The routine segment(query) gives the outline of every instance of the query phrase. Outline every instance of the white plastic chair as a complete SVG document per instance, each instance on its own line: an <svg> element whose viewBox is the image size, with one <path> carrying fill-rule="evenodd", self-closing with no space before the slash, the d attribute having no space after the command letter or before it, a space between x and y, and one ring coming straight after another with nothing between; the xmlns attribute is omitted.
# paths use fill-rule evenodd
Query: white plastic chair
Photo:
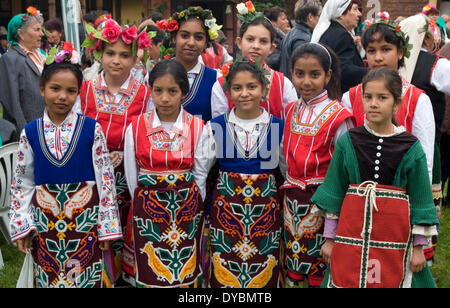
<svg viewBox="0 0 450 308"><path fill-rule="evenodd" d="M8 215L10 207L11 184L17 160L17 154L19 143L15 141L14 143L10 143L0 147L0 230L3 235L9 244L11 241L9 230L9 219Z"/></svg>

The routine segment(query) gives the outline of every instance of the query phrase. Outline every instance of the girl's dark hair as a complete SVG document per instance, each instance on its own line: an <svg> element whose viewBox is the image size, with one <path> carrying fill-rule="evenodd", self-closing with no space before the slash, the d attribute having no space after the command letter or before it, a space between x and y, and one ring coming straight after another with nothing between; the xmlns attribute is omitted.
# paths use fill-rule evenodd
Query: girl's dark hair
<svg viewBox="0 0 450 308"><path fill-rule="evenodd" d="M406 42L401 36L397 36L393 30L389 28L389 26L383 23L376 23L372 25L363 33L362 40L363 47L367 50L368 45L373 42L385 40L388 43L395 45L399 51L403 51L403 55L405 51ZM405 61L404 56L398 61L398 66L399 68L405 65Z"/></svg>
<svg viewBox="0 0 450 308"><path fill-rule="evenodd" d="M366 85L371 81L380 80L384 81L385 86L388 90L393 96L394 100L394 106L400 106L402 102L402 98L403 84L402 79L397 71L386 67L380 67L382 68L371 69L365 76L362 81L362 93L364 93ZM394 125L398 125L397 124L396 120L394 115L392 121Z"/></svg>
<svg viewBox="0 0 450 308"><path fill-rule="evenodd" d="M149 76L149 84L152 88L155 80L168 74L172 76L181 89L183 95L187 95L190 89L189 82L186 71L183 65L174 59L165 59L160 62L154 67Z"/></svg>
<svg viewBox="0 0 450 308"><path fill-rule="evenodd" d="M340 100L342 96L341 83L341 78L340 61L334 51L327 46L315 43L306 43L295 49L291 57L291 65L292 75L294 75L294 69L296 61L301 58L305 58L311 56L315 57L319 62L326 74L331 68L332 72L330 82L324 87L328 91L328 95L330 99L336 99Z"/></svg>
<svg viewBox="0 0 450 308"><path fill-rule="evenodd" d="M251 22L249 23L243 23L241 26L239 33L239 37L242 38L250 26L256 26L261 25L263 26L269 31L271 39L271 43L273 43L276 37L276 31L271 21L265 17L260 17L262 18L257 18Z"/></svg>
<svg viewBox="0 0 450 308"><path fill-rule="evenodd" d="M45 65L40 78L40 87L45 87L46 83L50 80L51 76L56 73L64 70L68 70L72 72L75 76L78 82L78 89L80 89L83 81L83 74L79 65L68 63L70 62L66 62L58 63L55 62L49 65Z"/></svg>
<svg viewBox="0 0 450 308"><path fill-rule="evenodd" d="M145 27L140 29L139 28L138 34L140 34L145 28L147 33L152 32L156 32L156 36L151 39L154 45L156 45L161 42L163 42L166 36L165 37L165 32L161 30L156 26L152 25L149 25Z"/></svg>
<svg viewBox="0 0 450 308"><path fill-rule="evenodd" d="M229 91L233 78L240 72L250 72L261 84L263 89L265 89L267 85L267 79L264 75L262 71L258 69L252 64L247 61L242 61L232 66L232 67L226 79L227 85Z"/></svg>

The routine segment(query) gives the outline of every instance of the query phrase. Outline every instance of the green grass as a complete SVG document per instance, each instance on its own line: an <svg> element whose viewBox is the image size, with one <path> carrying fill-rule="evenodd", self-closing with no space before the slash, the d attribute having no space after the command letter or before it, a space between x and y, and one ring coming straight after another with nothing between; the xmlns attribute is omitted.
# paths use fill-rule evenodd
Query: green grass
<svg viewBox="0 0 450 308"><path fill-rule="evenodd" d="M445 207L442 212L440 231L439 235L437 248L435 254L435 261L431 269L433 276L439 279L438 288L450 288L450 207ZM25 255L19 252L15 246L6 244L5 240L1 237L0 242L0 246L4 260L5 266L0 272L0 288L15 288L16 284L22 265L23 260Z"/></svg>

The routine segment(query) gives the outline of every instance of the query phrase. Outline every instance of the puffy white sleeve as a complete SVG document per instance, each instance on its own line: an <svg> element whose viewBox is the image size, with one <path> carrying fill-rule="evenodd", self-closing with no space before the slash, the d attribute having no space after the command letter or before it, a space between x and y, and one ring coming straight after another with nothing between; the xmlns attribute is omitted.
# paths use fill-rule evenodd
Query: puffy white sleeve
<svg viewBox="0 0 450 308"><path fill-rule="evenodd" d="M98 224L99 240L102 241L113 240L121 238L122 234L120 222L120 217L118 207L116 200L116 195L114 169L112 164L107 145L105 136L99 123L96 122L94 142L92 150L92 159L94 168L97 187L99 195L100 204L99 205Z"/></svg>
<svg viewBox="0 0 450 308"><path fill-rule="evenodd" d="M341 104L352 114L353 114L353 110L350 98L349 92L345 92L347 93L344 93L342 98L341 100Z"/></svg>
<svg viewBox="0 0 450 308"><path fill-rule="evenodd" d="M11 190L11 205L9 214L10 216L10 233L12 241L16 241L27 236L31 232L37 230L34 214L34 210L32 201L35 190L34 167L34 154L24 129L20 135L17 162L12 181Z"/></svg>
<svg viewBox="0 0 450 308"><path fill-rule="evenodd" d="M437 90L448 95L450 95L450 77L449 79L450 72L450 62L448 59L444 58L440 58L437 62L432 74L430 82Z"/></svg>
<svg viewBox="0 0 450 308"><path fill-rule="evenodd" d="M126 179L129 191L133 199L134 196L134 192L137 187L138 183L137 184L138 178L138 167L136 161L135 152L135 148L133 134L132 124L130 124L126 130L124 148L124 166Z"/></svg>
<svg viewBox="0 0 450 308"><path fill-rule="evenodd" d="M209 121L204 127L201 137L194 155L195 164L192 170L193 174L203 200L205 200L206 194L206 181L210 170L214 164L216 159L216 151L215 140L213 136L211 126Z"/></svg>
<svg viewBox="0 0 450 308"><path fill-rule="evenodd" d="M221 86L219 81L216 81L213 86L212 90L211 99L211 106L212 118L214 118L223 114L227 113L229 110L228 98L227 97L223 90L222 86Z"/></svg>
<svg viewBox="0 0 450 308"><path fill-rule="evenodd" d="M287 105L293 102L298 100L298 96L297 91L292 82L286 77L284 77L283 99L282 102L283 106L283 110L286 111L286 109Z"/></svg>
<svg viewBox="0 0 450 308"><path fill-rule="evenodd" d="M419 97L413 119L412 126L412 135L416 136L419 140L426 155L429 177L430 175L430 185L432 180L432 175L434 154L435 136L435 123L433 110L431 102L429 98L426 94L421 94Z"/></svg>

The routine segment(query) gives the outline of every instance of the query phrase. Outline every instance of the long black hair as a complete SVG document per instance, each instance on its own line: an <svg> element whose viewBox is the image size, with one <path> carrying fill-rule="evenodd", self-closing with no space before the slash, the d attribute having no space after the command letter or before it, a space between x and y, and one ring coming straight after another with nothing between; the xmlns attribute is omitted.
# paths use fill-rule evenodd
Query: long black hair
<svg viewBox="0 0 450 308"><path fill-rule="evenodd" d="M296 61L301 58L312 56L316 58L319 62L326 74L330 70L332 71L331 75L331 79L325 87L328 92L329 99L336 99L340 100L342 96L341 85L341 78L340 61L336 54L328 46L316 43L306 43L295 49L291 57L291 71L293 71L295 66ZM294 72L291 73L294 75Z"/></svg>

